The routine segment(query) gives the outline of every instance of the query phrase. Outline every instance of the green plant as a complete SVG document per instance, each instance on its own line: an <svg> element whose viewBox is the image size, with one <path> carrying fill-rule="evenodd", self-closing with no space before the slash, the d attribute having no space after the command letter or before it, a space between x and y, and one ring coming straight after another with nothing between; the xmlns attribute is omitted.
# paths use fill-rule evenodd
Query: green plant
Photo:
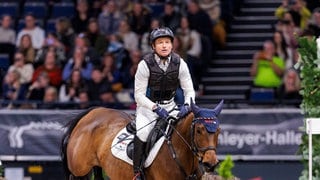
<svg viewBox="0 0 320 180"><path fill-rule="evenodd" d="M302 88L300 92L303 97L301 105L304 115L304 119L311 117L320 117L320 57L317 53L317 45L315 37L311 38L303 37L298 38L299 46L298 50L301 56L301 62L298 63L300 69L301 85ZM313 179L320 179L320 135L314 135L313 138L313 150L312 148L313 156ZM304 168L299 179L300 180L308 180L308 136L305 132L301 138L302 142L299 148L299 152L302 156L302 161L304 165ZM303 130L305 130L305 119L304 124ZM320 52L320 48L318 51Z"/></svg>
<svg viewBox="0 0 320 180"><path fill-rule="evenodd" d="M220 163L220 164L217 170L218 174L223 178L227 180L228 179L230 179L234 177L234 175L232 173L232 169L234 166L234 165L231 155L227 155L224 161Z"/></svg>

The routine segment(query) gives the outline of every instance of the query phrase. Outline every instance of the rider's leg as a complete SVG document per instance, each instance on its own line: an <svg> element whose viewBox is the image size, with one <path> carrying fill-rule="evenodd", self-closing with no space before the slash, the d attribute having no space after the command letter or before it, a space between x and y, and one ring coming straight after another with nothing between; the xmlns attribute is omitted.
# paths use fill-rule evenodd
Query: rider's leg
<svg viewBox="0 0 320 180"><path fill-rule="evenodd" d="M135 177L134 179L138 180L142 180L145 179L143 173L145 153L144 152L146 143L140 140L138 136L135 136L134 139L134 144L133 161L133 166Z"/></svg>

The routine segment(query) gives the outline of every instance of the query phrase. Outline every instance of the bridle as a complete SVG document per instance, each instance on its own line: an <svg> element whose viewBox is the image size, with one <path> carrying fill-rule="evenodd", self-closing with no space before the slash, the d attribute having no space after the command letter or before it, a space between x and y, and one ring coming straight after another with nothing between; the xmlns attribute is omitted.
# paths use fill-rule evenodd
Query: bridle
<svg viewBox="0 0 320 180"><path fill-rule="evenodd" d="M192 168L192 170L195 170L189 174L188 176L188 174L182 165L181 161L179 160L176 152L171 140L171 135L165 134L166 139L173 158L176 162L179 167L180 171L184 174L186 178L184 179L189 180L193 180L198 178L198 174L200 173L201 175L204 174L204 166L209 167L210 170L213 170L216 165L213 166L202 162L204 154L208 151L211 150L216 151L216 146L199 147L197 143L195 141L195 135L194 137L195 131L195 125L199 123L202 123L199 118L197 118L192 121L190 134L191 132L191 144L183 137L179 131L175 129L174 124L170 123L170 119L172 119L176 122L178 120L173 117L169 117L169 126L175 131L178 136L191 151L195 157L197 157L200 166L196 169L194 168L195 161L193 157Z"/></svg>
<svg viewBox="0 0 320 180"><path fill-rule="evenodd" d="M192 141L191 141L193 149L195 149L192 151L196 152L200 152L204 154L205 152L209 150L213 150L216 151L216 147L215 146L199 147L195 141L194 137L195 131L194 133L195 129L195 124L200 123L202 124L201 119L204 119L204 118L197 118L192 121L191 130L191 137ZM216 118L206 118L205 119L209 119L213 120Z"/></svg>

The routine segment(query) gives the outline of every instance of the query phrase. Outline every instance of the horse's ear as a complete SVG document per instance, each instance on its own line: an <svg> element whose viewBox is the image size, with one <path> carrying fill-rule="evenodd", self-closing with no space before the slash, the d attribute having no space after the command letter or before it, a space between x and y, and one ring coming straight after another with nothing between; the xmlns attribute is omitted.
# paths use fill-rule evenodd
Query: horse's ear
<svg viewBox="0 0 320 180"><path fill-rule="evenodd" d="M224 101L225 100L221 100L219 104L215 107L213 111L214 111L216 115L217 117L220 113L223 107Z"/></svg>
<svg viewBox="0 0 320 180"><path fill-rule="evenodd" d="M191 105L191 109L194 114L197 114L200 110L200 108L194 103L192 98L190 98Z"/></svg>

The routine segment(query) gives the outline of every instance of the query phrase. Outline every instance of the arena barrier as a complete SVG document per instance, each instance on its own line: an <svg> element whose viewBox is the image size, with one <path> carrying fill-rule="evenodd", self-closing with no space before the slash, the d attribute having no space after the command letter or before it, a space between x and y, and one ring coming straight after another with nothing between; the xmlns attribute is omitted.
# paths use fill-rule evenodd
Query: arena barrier
<svg viewBox="0 0 320 180"><path fill-rule="evenodd" d="M225 109L220 115L220 122L221 132L219 139L218 153L221 159L228 154L232 155L234 160L298 160L302 158L297 153L301 140L303 121L303 116L300 109ZM0 151L0 160L7 161L60 161L60 140L64 131L64 125L82 111L78 110L0 110L0 140L1 144ZM134 113L134 111L126 111L129 113Z"/></svg>

